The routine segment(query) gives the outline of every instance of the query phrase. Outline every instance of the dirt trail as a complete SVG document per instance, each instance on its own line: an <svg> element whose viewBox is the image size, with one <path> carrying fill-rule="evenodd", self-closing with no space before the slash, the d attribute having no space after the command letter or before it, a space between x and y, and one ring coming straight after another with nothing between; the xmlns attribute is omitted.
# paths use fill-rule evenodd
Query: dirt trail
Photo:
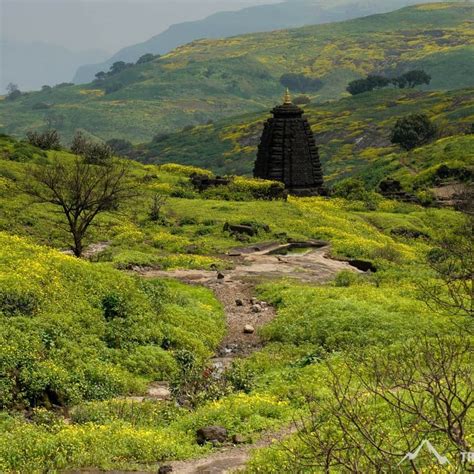
<svg viewBox="0 0 474 474"><path fill-rule="evenodd" d="M299 249L297 253L282 254L292 250L289 245L273 244L265 244L230 252L227 257L233 261L234 269L221 272L201 270L176 270L172 271L152 270L142 270L137 273L147 278L163 277L175 278L187 283L203 285L213 290L218 300L222 303L226 316L228 330L213 361L228 366L233 357L244 357L263 346L257 334L258 328L266 324L274 318L276 310L265 302L259 301L255 296L255 286L267 280L286 278L308 283L322 283L328 281L341 270L358 271L346 262L338 261L328 257L329 247ZM256 331L244 333L245 325L249 325Z"/></svg>
<svg viewBox="0 0 474 474"><path fill-rule="evenodd" d="M275 316L275 308L255 298L255 286L265 281L276 279L287 278L306 283L323 283L333 278L335 274L342 270L358 271L347 263L328 258L329 246L313 242L306 248L301 244L295 253L292 244L284 245L273 243L263 244L230 252L226 257L232 261L233 269L223 272L196 270L178 270L172 271L150 270L139 270L139 274L146 278L164 277L175 278L187 283L203 285L213 290L216 296L223 305L226 316L228 330L215 356L211 361L216 367L224 369L230 365L235 357L244 357L261 348L263 344L258 335L258 328L270 322ZM292 432L288 428L279 433L267 434L258 442L251 445L227 447L202 459L165 463L174 469L170 472L184 474L223 473L234 472L244 467L253 449L271 444L274 439L279 439ZM245 326L251 326L248 332L244 331Z"/></svg>

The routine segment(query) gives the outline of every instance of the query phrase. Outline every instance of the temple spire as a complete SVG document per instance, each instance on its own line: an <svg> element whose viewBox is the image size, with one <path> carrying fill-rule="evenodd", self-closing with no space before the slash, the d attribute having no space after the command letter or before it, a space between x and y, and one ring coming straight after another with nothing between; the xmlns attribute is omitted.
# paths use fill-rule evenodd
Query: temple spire
<svg viewBox="0 0 474 474"><path fill-rule="evenodd" d="M291 105L292 103L292 101L290 93L289 88L286 88L286 91L284 97L284 105Z"/></svg>

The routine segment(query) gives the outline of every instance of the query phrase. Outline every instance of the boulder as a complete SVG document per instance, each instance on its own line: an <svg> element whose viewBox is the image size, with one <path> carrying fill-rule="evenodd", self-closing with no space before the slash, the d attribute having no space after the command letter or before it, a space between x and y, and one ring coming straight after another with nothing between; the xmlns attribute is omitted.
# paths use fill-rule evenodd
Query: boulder
<svg viewBox="0 0 474 474"><path fill-rule="evenodd" d="M262 306L259 304L254 304L251 309L252 312L254 313L258 313L262 312Z"/></svg>
<svg viewBox="0 0 474 474"><path fill-rule="evenodd" d="M240 306L238 307L244 306L244 303L242 299L236 299L235 302L236 306Z"/></svg>
<svg viewBox="0 0 474 474"><path fill-rule="evenodd" d="M155 382L150 385L147 392L147 398L150 398L158 400L171 400L172 397L168 382Z"/></svg>
<svg viewBox="0 0 474 474"><path fill-rule="evenodd" d="M170 465L163 465L162 467L161 465L157 472L157 474L168 474L172 472L173 472L173 467Z"/></svg>
<svg viewBox="0 0 474 474"><path fill-rule="evenodd" d="M252 226L251 225L233 224L226 223L224 226L224 231L228 231L233 234L238 234L242 235L253 236L257 235L258 231Z"/></svg>
<svg viewBox="0 0 474 474"><path fill-rule="evenodd" d="M253 334L255 331L254 327L252 325L248 324L244 326L243 332L246 334Z"/></svg>
<svg viewBox="0 0 474 474"><path fill-rule="evenodd" d="M205 444L206 442L217 443L222 443L226 442L228 437L227 430L220 426L209 426L198 429L196 433L196 439L198 444L201 445Z"/></svg>

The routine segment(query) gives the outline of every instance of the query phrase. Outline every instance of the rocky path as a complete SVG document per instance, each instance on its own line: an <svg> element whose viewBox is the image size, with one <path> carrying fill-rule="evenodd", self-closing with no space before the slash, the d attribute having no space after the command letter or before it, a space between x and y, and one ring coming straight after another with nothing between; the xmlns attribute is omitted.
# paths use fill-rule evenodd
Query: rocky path
<svg viewBox="0 0 474 474"><path fill-rule="evenodd" d="M323 283L333 278L340 270L358 271L348 263L328 258L329 247L319 242L299 243L300 248L292 248L294 244L284 245L272 243L231 251L226 257L233 262L233 269L222 272L199 270L176 270L172 271L152 270L140 270L139 274L147 278L165 277L178 279L189 284L199 284L212 289L217 298L223 305L227 323L227 332L213 361L227 366L232 358L246 356L262 347L262 343L258 336L258 328L270 322L275 316L274 308L255 297L255 286L265 281L286 278L307 283ZM308 245L307 249L302 245Z"/></svg>
<svg viewBox="0 0 474 474"><path fill-rule="evenodd" d="M137 273L146 278L164 277L177 279L190 284L199 284L212 289L218 299L223 304L227 322L227 333L212 361L215 367L224 369L230 365L235 357L244 357L261 348L263 344L258 335L258 328L270 322L275 316L275 309L263 301L258 300L255 295L255 286L267 280L286 278L306 283L322 283L332 279L340 270L358 271L348 263L328 258L329 247L324 242L309 242L305 243L281 245L276 243L268 243L232 251L225 257L233 262L233 269L224 272L197 270L183 270L167 271L144 269ZM206 473L210 474L235 472L244 467L253 449L269 445L274 441L289 434L291 430L287 429L281 432L266 435L257 443L251 445L227 447L202 459L166 463L173 473L189 474Z"/></svg>

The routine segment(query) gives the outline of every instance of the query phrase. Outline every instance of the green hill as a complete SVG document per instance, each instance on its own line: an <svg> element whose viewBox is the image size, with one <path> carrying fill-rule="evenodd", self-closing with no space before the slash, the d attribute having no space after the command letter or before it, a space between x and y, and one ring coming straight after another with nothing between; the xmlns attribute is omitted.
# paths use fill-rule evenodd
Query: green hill
<svg viewBox="0 0 474 474"><path fill-rule="evenodd" d="M322 81L322 88L311 95L316 102L343 96L348 81L371 73L395 74L403 70L422 67L434 77L429 89L452 89L471 86L474 73L472 24L474 5L463 3L440 3L409 7L393 12L343 22L241 36L220 40L199 40L178 48L161 58L129 68L108 77L102 82L78 86L63 86L40 92L26 94L14 101L3 101L0 105L0 129L9 134L22 135L29 129L43 128L47 124L58 129L69 140L76 129L82 129L102 139L125 138L136 142L149 140L158 133L175 131L189 124L202 124L208 121L268 108L278 100L282 92L280 77L289 72L304 74Z"/></svg>
<svg viewBox="0 0 474 474"><path fill-rule="evenodd" d="M474 121L474 89L462 89L448 92L381 90L322 104L312 104L304 107L320 150L320 155L327 181L331 183L350 176L361 176L369 185L374 186L388 174L393 174L410 187L414 185L425 186L433 177L438 166L444 164L453 167L474 167L474 135L465 135ZM208 125L198 126L191 130L157 137L153 142L136 147L135 158L145 162L160 163L173 162L209 168L219 174L251 174L264 121L270 115L258 113L226 119ZM398 118L414 112L426 113L439 127L442 137L434 143L406 153L390 143L390 132Z"/></svg>
<svg viewBox="0 0 474 474"><path fill-rule="evenodd" d="M131 162L134 184L140 185L140 194L117 213L100 217L90 237L90 243L104 242L108 245L89 262L59 253L69 240L58 224L58 215L50 205L34 204L22 192L31 166L48 166L56 155L66 164L74 157L65 151L45 152L2 135L0 139L0 403L0 471L7 473L92 469L156 472L160 463L203 456L227 447L196 443L196 429L217 424L250 443L304 416L310 421L307 399L330 404L334 378L329 368L336 367L339 380L345 380L360 363L394 359L409 368L414 361L426 370L446 356L442 348L463 336L463 348L472 332L472 319L443 309L432 311L419 299L418 283L435 281L424 259L447 229L455 229L462 219L459 213L446 209L433 209L377 198L369 210L363 202L318 197L272 201L256 200L241 191L252 186L265 186L264 182L240 178L233 184L242 190L222 196L195 193L188 178L195 169L177 165L146 165ZM260 330L264 346L245 359L238 358L223 376L215 376L208 359L225 333L221 305L208 289L171 280L141 278L138 269L186 269L227 268L240 262L222 255L243 242L223 227L225 223L253 222L259 225L259 234L248 238L248 245L270 240L286 242L296 239L325 239L331 243L330 256L345 259L363 259L374 264L378 272L354 273L344 269L326 284L266 281L255 296L274 305L277 316ZM306 446L295 434L291 450L257 450L248 472L294 472L293 451L298 458ZM383 412L376 427L395 439L398 454L405 446L395 414L367 393L365 385L361 396L356 398L375 411L363 412L367 430L373 430L374 413ZM185 404L180 397L167 401L146 398L148 383L165 380L195 395L195 405ZM427 377L427 391L414 382L416 401L439 421L437 408L431 408L433 381ZM470 374L472 346L447 368L449 375ZM149 211L155 193L169 196L159 221L150 219ZM415 418L410 432L418 439L431 429L431 423ZM434 441L443 453L453 448L449 436L436 431ZM345 439L340 428L324 416L325 428L336 435L336 447ZM469 382L459 375L454 388L460 396L469 393ZM438 387L454 390L437 371ZM472 426L472 415L464 423L468 434ZM396 392L405 395L406 386L398 383ZM363 472L370 472L369 464L361 464ZM216 287L231 285L229 279ZM429 463L428 472L437 467Z"/></svg>

